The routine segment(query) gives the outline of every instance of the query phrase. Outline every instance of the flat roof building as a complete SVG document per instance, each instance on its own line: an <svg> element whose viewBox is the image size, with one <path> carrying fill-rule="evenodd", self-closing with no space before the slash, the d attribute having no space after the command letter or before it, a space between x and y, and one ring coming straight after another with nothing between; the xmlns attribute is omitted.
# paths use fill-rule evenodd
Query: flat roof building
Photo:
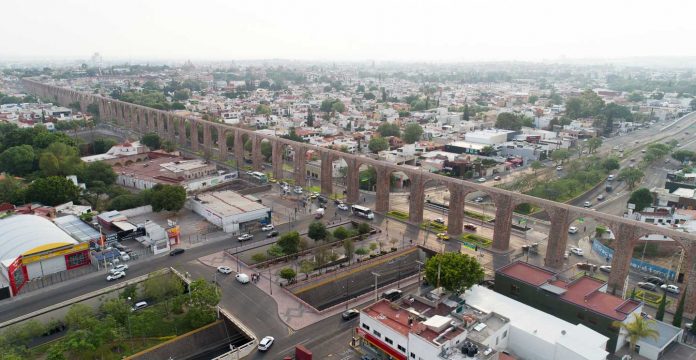
<svg viewBox="0 0 696 360"><path fill-rule="evenodd" d="M270 223L271 219L271 209L260 203L257 198L251 196L245 195L229 190L224 191L210 192L198 194L188 200L187 205L192 210L205 218L211 223L222 228L226 232L230 232L235 233L247 231L266 223Z"/></svg>

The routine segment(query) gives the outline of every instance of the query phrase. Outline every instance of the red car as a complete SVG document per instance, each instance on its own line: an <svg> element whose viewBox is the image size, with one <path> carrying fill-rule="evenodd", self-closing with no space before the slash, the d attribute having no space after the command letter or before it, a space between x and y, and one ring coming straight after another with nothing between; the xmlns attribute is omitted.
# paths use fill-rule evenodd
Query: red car
<svg viewBox="0 0 696 360"><path fill-rule="evenodd" d="M464 229L471 231L476 231L477 229L477 227L475 225L471 224L465 224L464 227Z"/></svg>

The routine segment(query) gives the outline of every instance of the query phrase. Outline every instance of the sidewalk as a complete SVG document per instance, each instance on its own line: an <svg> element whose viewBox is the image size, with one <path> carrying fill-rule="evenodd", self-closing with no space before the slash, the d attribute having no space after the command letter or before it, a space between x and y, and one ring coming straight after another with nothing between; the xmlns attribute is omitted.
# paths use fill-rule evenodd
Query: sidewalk
<svg viewBox="0 0 696 360"><path fill-rule="evenodd" d="M347 303L337 305L330 309L320 313L291 294L285 289L278 285L278 277L271 273L270 270L261 273L261 280L257 283L249 283L256 286L260 289L273 298L277 305L279 318L291 328L296 331L320 321L328 317L341 313L350 307L354 307L373 299L375 293L371 292L362 295ZM223 252L219 252L197 259L203 264L215 268L219 266L227 266L236 271L238 264L236 258ZM240 272L250 274L255 271L240 261L239 266ZM411 285L417 281L414 279L402 280L401 288Z"/></svg>

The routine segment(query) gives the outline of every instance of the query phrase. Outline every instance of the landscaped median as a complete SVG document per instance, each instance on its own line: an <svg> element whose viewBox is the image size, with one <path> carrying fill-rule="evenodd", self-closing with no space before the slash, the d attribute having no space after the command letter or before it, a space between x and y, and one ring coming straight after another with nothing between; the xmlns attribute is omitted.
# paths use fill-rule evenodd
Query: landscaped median
<svg viewBox="0 0 696 360"><path fill-rule="evenodd" d="M471 233L468 233L461 235L460 240L464 245L468 247L473 249L478 246L479 247L489 247L492 243L492 239L477 234Z"/></svg>
<svg viewBox="0 0 696 360"><path fill-rule="evenodd" d="M662 295L651 291L643 290L635 290L635 298L644 302L648 305L656 308L659 307L660 302L662 298ZM667 298L666 306L669 306L671 302L669 298Z"/></svg>
<svg viewBox="0 0 696 360"><path fill-rule="evenodd" d="M484 222L488 222L493 221L494 217L487 215L486 215L482 213L465 210L464 212L465 216L479 220Z"/></svg>
<svg viewBox="0 0 696 360"><path fill-rule="evenodd" d="M399 220L404 221L408 221L409 217L408 213L398 210L392 210L388 212L387 213L387 217L390 217Z"/></svg>
<svg viewBox="0 0 696 360"><path fill-rule="evenodd" d="M446 232L447 230L447 226L441 223L437 222L433 220L427 220L421 224L420 227L422 229L437 232Z"/></svg>

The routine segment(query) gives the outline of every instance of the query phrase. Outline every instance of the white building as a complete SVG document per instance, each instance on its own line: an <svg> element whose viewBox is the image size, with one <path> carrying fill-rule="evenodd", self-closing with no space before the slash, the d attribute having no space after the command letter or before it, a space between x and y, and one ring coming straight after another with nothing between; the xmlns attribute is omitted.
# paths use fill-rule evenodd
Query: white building
<svg viewBox="0 0 696 360"><path fill-rule="evenodd" d="M465 134L465 140L468 142L489 145L496 145L504 143L511 140L516 132L511 130L493 129L488 129L486 130L482 130L471 132Z"/></svg>
<svg viewBox="0 0 696 360"><path fill-rule="evenodd" d="M248 195L243 195L230 190L223 191L203 193L190 198L187 202L187 207L205 218L211 223L222 228L224 232L237 233L255 228L261 224L270 222L271 214L271 209L263 205L255 198Z"/></svg>

